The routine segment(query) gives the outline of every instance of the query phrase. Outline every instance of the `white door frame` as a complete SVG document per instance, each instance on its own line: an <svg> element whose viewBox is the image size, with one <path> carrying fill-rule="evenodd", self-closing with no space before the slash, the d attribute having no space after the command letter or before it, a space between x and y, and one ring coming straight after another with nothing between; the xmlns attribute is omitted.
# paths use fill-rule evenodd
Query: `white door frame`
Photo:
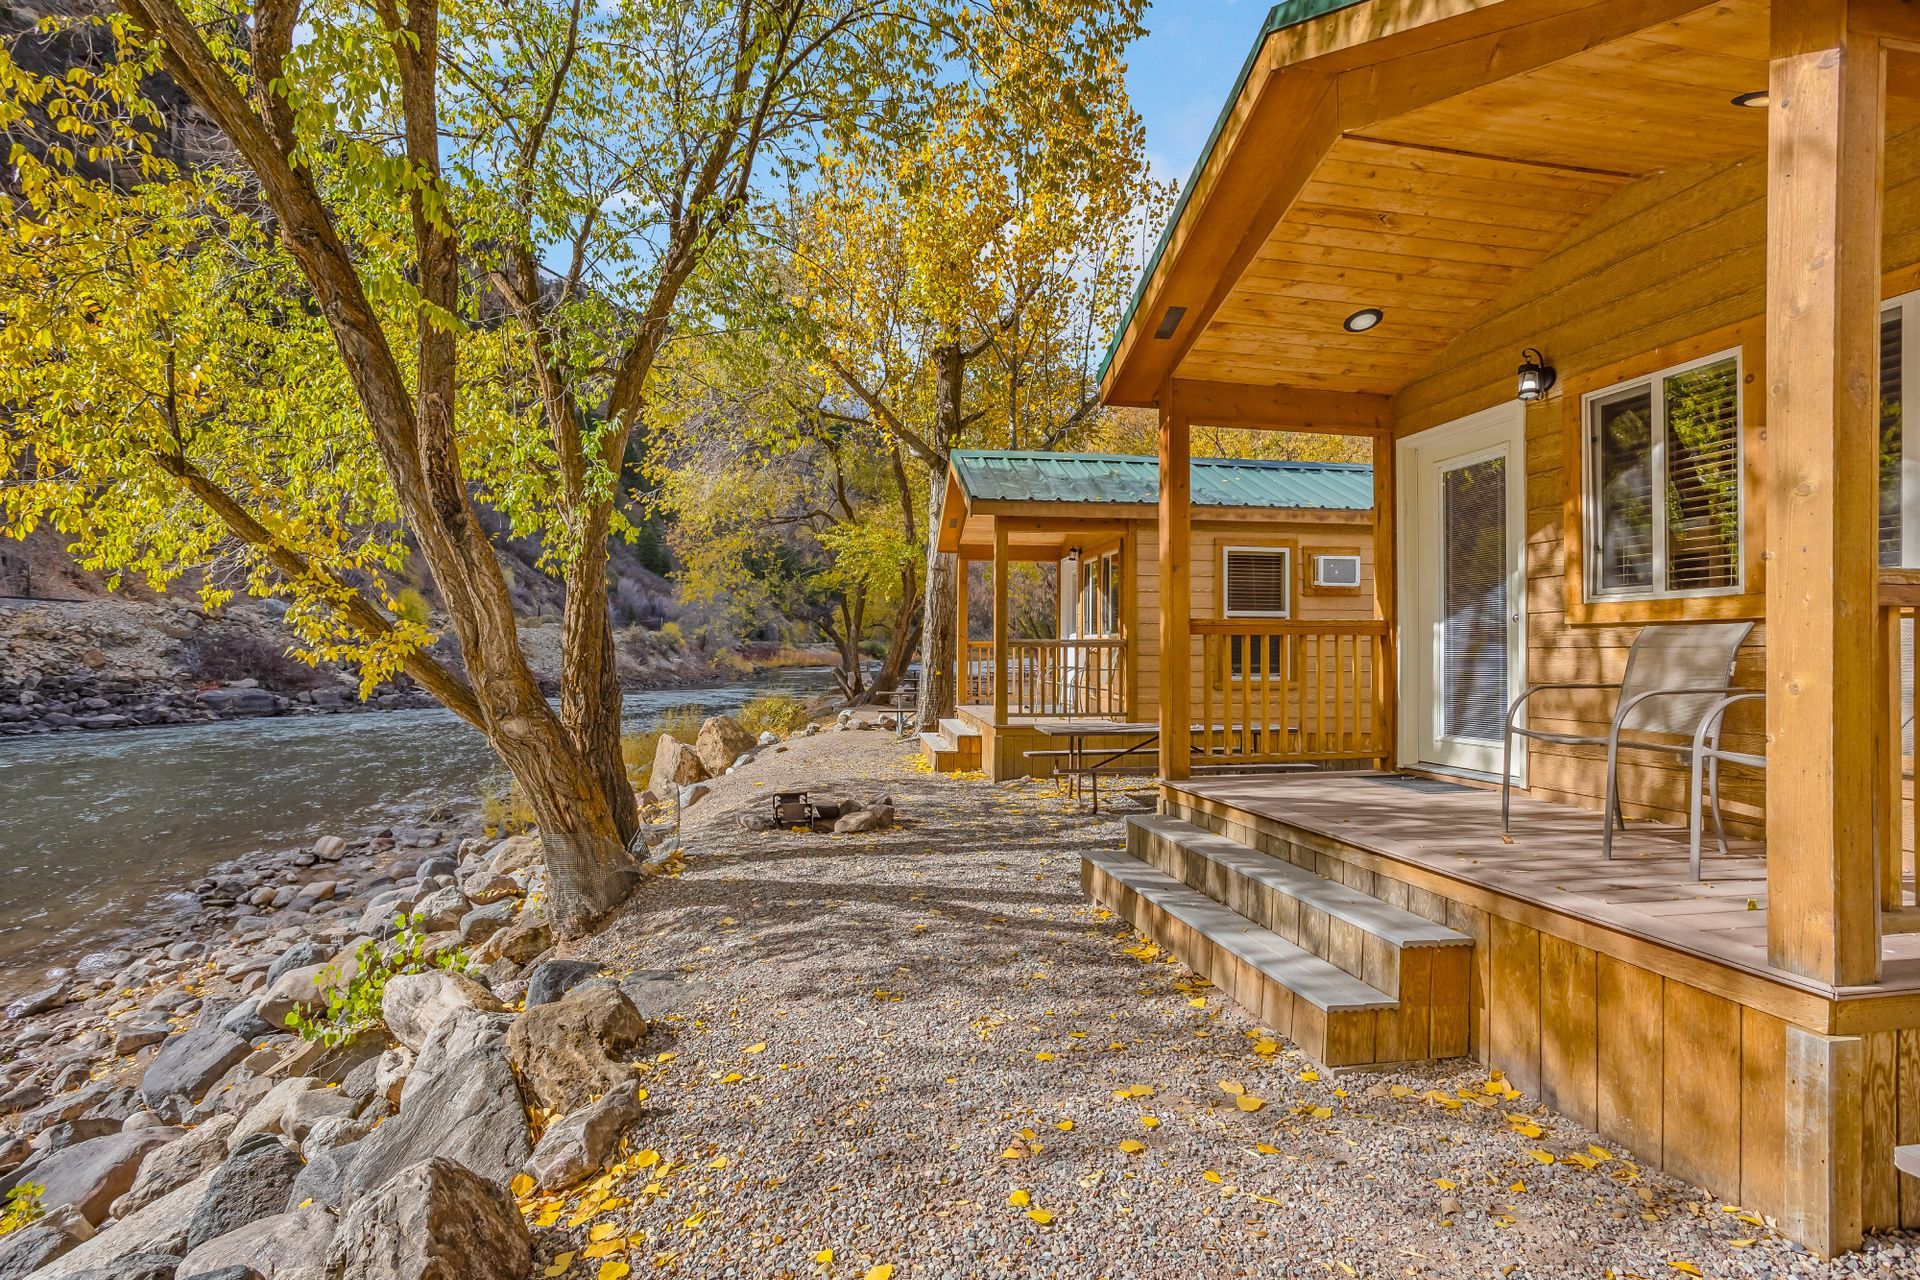
<svg viewBox="0 0 1920 1280"><path fill-rule="evenodd" d="M1442 467L1504 454L1508 460L1507 511L1510 616L1508 664L1509 702L1526 688L1526 490L1525 405L1514 400L1397 441L1398 510L1396 514L1400 664L1398 758L1403 764L1438 768L1498 779L1499 747L1489 753L1463 743L1453 759L1435 759L1439 735L1433 731L1438 712L1439 592L1442 576L1438 475ZM1514 740L1513 774L1516 785L1526 786L1525 739ZM1489 759L1460 761L1475 754Z"/></svg>

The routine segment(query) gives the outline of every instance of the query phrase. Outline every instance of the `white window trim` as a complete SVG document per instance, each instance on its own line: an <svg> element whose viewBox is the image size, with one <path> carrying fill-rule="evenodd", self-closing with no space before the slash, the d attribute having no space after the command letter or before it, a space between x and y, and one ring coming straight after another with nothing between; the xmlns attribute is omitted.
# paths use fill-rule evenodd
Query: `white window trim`
<svg viewBox="0 0 1920 1280"><path fill-rule="evenodd" d="M1312 556L1313 585L1317 587L1358 588L1361 584L1362 569L1361 556L1355 553L1317 553ZM1353 562L1353 582L1330 582L1322 575L1322 567L1327 562L1336 560Z"/></svg>
<svg viewBox="0 0 1920 1280"><path fill-rule="evenodd" d="M1582 485L1583 592L1588 603L1737 596L1745 593L1749 502L1745 459L1746 398L1743 349L1737 347L1656 370L1584 394L1581 405ZM1605 590L1599 587L1601 512L1598 496L1599 462L1592 413L1595 404L1641 386L1648 387L1655 420L1649 460L1655 482L1655 527L1652 542L1653 582L1666 583L1665 503L1667 422L1665 397L1660 384L1671 377L1730 359L1735 363L1735 459L1738 493L1739 533L1734 582L1728 586L1702 589L1672 589L1661 585L1641 590Z"/></svg>
<svg viewBox="0 0 1920 1280"><path fill-rule="evenodd" d="M1221 547L1221 559L1220 563L1222 616L1226 618L1253 618L1286 619L1291 618L1291 605L1293 594L1292 571L1292 548L1281 546L1227 545ZM1274 611L1234 610L1231 606L1229 567L1231 554L1236 552L1280 556L1284 559L1285 609Z"/></svg>

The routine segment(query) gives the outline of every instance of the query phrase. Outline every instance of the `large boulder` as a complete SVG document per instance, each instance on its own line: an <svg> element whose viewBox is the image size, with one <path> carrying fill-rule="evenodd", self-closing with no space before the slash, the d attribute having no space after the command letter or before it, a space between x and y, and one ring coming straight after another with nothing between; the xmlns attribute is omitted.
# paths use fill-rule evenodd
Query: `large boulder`
<svg viewBox="0 0 1920 1280"><path fill-rule="evenodd" d="M132 1187L141 1164L148 1153L169 1143L182 1132L175 1128L149 1127L91 1139L35 1157L8 1175L6 1182L9 1187L29 1182L43 1187L39 1201L45 1209L70 1204L93 1226L108 1219L112 1203Z"/></svg>
<svg viewBox="0 0 1920 1280"><path fill-rule="evenodd" d="M228 1148L236 1148L255 1135L290 1132L285 1123L289 1108L298 1095L322 1088L325 1082L314 1076L297 1076L276 1083L242 1115L228 1138Z"/></svg>
<svg viewBox="0 0 1920 1280"><path fill-rule="evenodd" d="M530 1008L514 1021L507 1043L512 1063L539 1104L560 1112L570 1112L634 1079L631 1062L648 1035L648 1023L622 991L610 985L589 985L576 988L559 1001Z"/></svg>
<svg viewBox="0 0 1920 1280"><path fill-rule="evenodd" d="M530 1008L559 1000L575 987L604 971L604 966L590 961L555 959L538 964L527 976L525 1007Z"/></svg>
<svg viewBox="0 0 1920 1280"><path fill-rule="evenodd" d="M118 1259L109 1267L75 1273L69 1280L176 1280L177 1270L180 1260L178 1256L145 1252L130 1255ZM213 1276L201 1275L190 1280L213 1280ZM253 1280L251 1274L236 1280Z"/></svg>
<svg viewBox="0 0 1920 1280"><path fill-rule="evenodd" d="M444 970L431 970L423 973L394 976L386 982L382 996L382 1016L394 1038L410 1049L418 1051L441 1020L459 1010L478 1010L497 1013L507 1011L485 986L466 975Z"/></svg>
<svg viewBox="0 0 1920 1280"><path fill-rule="evenodd" d="M735 763L738 758L753 751L757 745L754 737L731 716L721 715L708 718L701 726L695 743L695 752L709 776L719 776Z"/></svg>
<svg viewBox="0 0 1920 1280"><path fill-rule="evenodd" d="M594 1102L555 1121L542 1136L525 1170L543 1190L556 1190L569 1187L612 1163L621 1139L642 1114L642 1104L636 1082L629 1080Z"/></svg>
<svg viewBox="0 0 1920 1280"><path fill-rule="evenodd" d="M211 1239L188 1252L181 1262L177 1274L181 1278L197 1277L231 1267L248 1267L266 1280L325 1280L327 1256L335 1235L336 1220L330 1212L315 1208L281 1213L260 1218L233 1232Z"/></svg>
<svg viewBox="0 0 1920 1280"><path fill-rule="evenodd" d="M347 1143L330 1149L305 1151L307 1162L296 1179L289 1197L290 1206L297 1209L304 1205L337 1208L341 1201L345 1176L357 1153L358 1143Z"/></svg>
<svg viewBox="0 0 1920 1280"><path fill-rule="evenodd" d="M504 1183L525 1163L532 1150L527 1114L508 1054L508 1017L476 1010L459 1010L438 1021L428 1036L402 1091L399 1113L354 1145L355 1157L343 1180L342 1207L384 1185L402 1170L437 1155L452 1158L483 1177Z"/></svg>
<svg viewBox="0 0 1920 1280"><path fill-rule="evenodd" d="M665 791L703 781L707 778L708 773L696 750L667 733L659 736L648 787L657 791Z"/></svg>
<svg viewBox="0 0 1920 1280"><path fill-rule="evenodd" d="M213 1117L184 1135L148 1153L142 1162L130 1189L113 1204L111 1210L114 1218L125 1218L222 1163L227 1155L229 1138L239 1122L236 1116L224 1113Z"/></svg>
<svg viewBox="0 0 1920 1280"><path fill-rule="evenodd" d="M112 1270L123 1257L152 1253L167 1253L177 1257L186 1252L186 1226L213 1177L211 1170L159 1198L126 1218L116 1219L97 1231L92 1238L34 1274L33 1280L65 1280L95 1270Z"/></svg>
<svg viewBox="0 0 1920 1280"><path fill-rule="evenodd" d="M73 1206L63 1206L0 1239L0 1280L23 1280L61 1256L69 1254L94 1235L93 1225Z"/></svg>
<svg viewBox="0 0 1920 1280"><path fill-rule="evenodd" d="M177 1115L177 1098L197 1104L212 1086L252 1050L247 1040L209 1021L167 1040L142 1077L141 1092L148 1106L164 1115Z"/></svg>
<svg viewBox="0 0 1920 1280"><path fill-rule="evenodd" d="M473 905L458 887L447 887L430 892L416 903L413 913L417 928L428 934L457 930L461 919Z"/></svg>
<svg viewBox="0 0 1920 1280"><path fill-rule="evenodd" d="M328 1280L519 1280L532 1272L531 1241L522 1216L506 1188L449 1159L437 1157L401 1170L384 1186L354 1203L333 1239L327 1272Z"/></svg>
<svg viewBox="0 0 1920 1280"><path fill-rule="evenodd" d="M527 964L553 947L553 937L543 911L537 904L523 908L511 924L490 936L475 949L474 958L484 965L504 958L518 964Z"/></svg>
<svg viewBox="0 0 1920 1280"><path fill-rule="evenodd" d="M289 969L272 980L258 999L257 1017L276 1030L285 1030L290 1014L297 1011L304 1017L325 1011L329 992L339 979L339 970L328 958Z"/></svg>
<svg viewBox="0 0 1920 1280"><path fill-rule="evenodd" d="M189 1226L186 1241L192 1250L212 1240L229 1235L263 1218L282 1213L289 1207L289 1195L301 1168L301 1158L291 1146L274 1134L257 1134L238 1144L218 1169Z"/></svg>
<svg viewBox="0 0 1920 1280"><path fill-rule="evenodd" d="M486 853L485 864L490 872L502 875L510 875L540 863L543 859L543 849L538 835L519 835L502 840Z"/></svg>

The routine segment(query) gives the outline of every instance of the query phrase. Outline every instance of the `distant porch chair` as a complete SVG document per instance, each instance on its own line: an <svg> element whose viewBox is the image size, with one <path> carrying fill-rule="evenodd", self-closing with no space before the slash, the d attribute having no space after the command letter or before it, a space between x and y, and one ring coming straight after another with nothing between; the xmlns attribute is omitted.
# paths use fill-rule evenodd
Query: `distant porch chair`
<svg viewBox="0 0 1920 1280"><path fill-rule="evenodd" d="M1657 624L1644 626L1631 647L1623 677L1619 682L1550 683L1530 686L1510 704L1505 721L1501 783L1501 831L1510 831L1511 749L1516 737L1560 745L1601 746L1606 747L1606 784L1603 826L1603 856L1611 860L1614 831L1626 829L1619 798L1618 761L1621 749L1661 752L1692 765L1701 754L1701 728L1724 709L1723 701L1732 692L1735 658L1755 624L1744 622ZM1606 736L1590 736L1519 727L1514 720L1531 698L1549 690L1613 690L1617 695L1612 719ZM1690 801L1698 809L1697 784ZM1679 741L1648 739L1650 733ZM1719 824L1716 786L1715 817Z"/></svg>

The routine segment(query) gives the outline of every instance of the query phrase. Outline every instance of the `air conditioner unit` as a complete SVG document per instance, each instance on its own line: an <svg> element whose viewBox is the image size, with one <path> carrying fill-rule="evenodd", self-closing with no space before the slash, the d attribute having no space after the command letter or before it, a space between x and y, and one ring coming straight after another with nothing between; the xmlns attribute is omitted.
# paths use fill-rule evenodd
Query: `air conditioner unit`
<svg viewBox="0 0 1920 1280"><path fill-rule="evenodd" d="M1357 555L1314 555L1313 560L1313 582L1316 587L1358 588L1361 584L1361 558Z"/></svg>

